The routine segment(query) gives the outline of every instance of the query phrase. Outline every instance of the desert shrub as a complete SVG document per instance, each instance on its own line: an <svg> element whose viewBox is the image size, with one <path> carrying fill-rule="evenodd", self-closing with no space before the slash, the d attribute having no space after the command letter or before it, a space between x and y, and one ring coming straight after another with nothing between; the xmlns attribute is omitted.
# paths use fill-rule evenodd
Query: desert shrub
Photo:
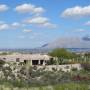
<svg viewBox="0 0 90 90"><path fill-rule="evenodd" d="M84 70L89 71L90 71L90 64L88 63L82 63L81 65Z"/></svg>
<svg viewBox="0 0 90 90"><path fill-rule="evenodd" d="M54 71L57 71L57 68L52 67L53 72Z"/></svg>
<svg viewBox="0 0 90 90"><path fill-rule="evenodd" d="M57 63L57 61L53 59L47 61L47 65L56 65Z"/></svg>
<svg viewBox="0 0 90 90"><path fill-rule="evenodd" d="M64 72L66 73L63 73L60 79L61 82L66 82L71 81L71 74L68 72Z"/></svg>
<svg viewBox="0 0 90 90"><path fill-rule="evenodd" d="M37 70L37 66L33 66L32 68L33 70Z"/></svg>
<svg viewBox="0 0 90 90"><path fill-rule="evenodd" d="M77 68L72 67L74 68L70 69L73 71L77 71Z"/></svg>
<svg viewBox="0 0 90 90"><path fill-rule="evenodd" d="M86 64L85 63L83 67L85 68L85 70L82 71L78 71L76 68L72 68L72 71L74 72L65 72L60 69L59 71L54 68L52 68L52 71L47 71L46 72L45 67L38 69L37 66L32 67L28 67L28 68L25 66L19 65L18 72L17 69L17 67L15 67L17 65L13 65L14 67L15 68L14 71L16 70L17 72L13 73L13 70L9 67L11 66L7 67L2 67L2 71L3 71L5 78L6 76L5 80L1 81L0 80L0 84L1 86L1 82L7 82L16 87L31 86L46 85L52 84L50 85L61 83L66 83L75 81L75 82L79 81L80 82L84 81L83 82L85 81L86 82L88 81L89 83L90 77L89 79L90 75L89 69L88 69L86 68L88 67L90 67ZM64 68L67 69L69 68L68 65ZM7 77L11 77L11 79L7 79ZM17 74L16 76L14 75ZM87 69L87 70L86 72L86 69Z"/></svg>
<svg viewBox="0 0 90 90"><path fill-rule="evenodd" d="M25 67L23 67L20 69L20 73L24 75L26 75L26 71L27 72Z"/></svg>
<svg viewBox="0 0 90 90"><path fill-rule="evenodd" d="M0 67L2 67L5 63L5 61L1 60L0 61Z"/></svg>

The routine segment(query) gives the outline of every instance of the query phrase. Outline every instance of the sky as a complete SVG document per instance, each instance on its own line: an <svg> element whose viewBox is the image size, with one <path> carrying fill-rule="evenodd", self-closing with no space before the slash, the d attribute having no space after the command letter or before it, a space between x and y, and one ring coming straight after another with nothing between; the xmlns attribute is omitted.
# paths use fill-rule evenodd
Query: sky
<svg viewBox="0 0 90 90"><path fill-rule="evenodd" d="M42 45L53 41L60 37L83 37L90 34L90 0L0 0L0 48L34 48L42 46Z"/></svg>

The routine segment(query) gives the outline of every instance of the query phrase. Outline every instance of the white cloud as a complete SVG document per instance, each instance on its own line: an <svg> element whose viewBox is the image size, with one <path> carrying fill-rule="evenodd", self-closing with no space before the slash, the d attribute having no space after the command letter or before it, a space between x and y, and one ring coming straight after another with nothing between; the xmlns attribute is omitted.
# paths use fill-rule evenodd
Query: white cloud
<svg viewBox="0 0 90 90"><path fill-rule="evenodd" d="M85 25L90 26L90 21L89 21L85 23Z"/></svg>
<svg viewBox="0 0 90 90"><path fill-rule="evenodd" d="M44 12L45 11L42 7L38 7L34 9L33 12L39 14Z"/></svg>
<svg viewBox="0 0 90 90"><path fill-rule="evenodd" d="M86 16L90 16L90 5L88 6L83 7L79 6L76 6L71 8L67 8L61 15L63 17L69 17L78 16L76 17L80 16L78 17Z"/></svg>
<svg viewBox="0 0 90 90"><path fill-rule="evenodd" d="M35 16L37 17L34 17L30 19L25 20L24 22L28 24L32 24L42 27L52 28L56 28L56 24L51 23L48 18L39 16Z"/></svg>
<svg viewBox="0 0 90 90"><path fill-rule="evenodd" d="M16 7L15 10L20 13L28 13L35 14L35 16L31 18L25 20L24 23L26 24L30 24L42 27L53 28L57 27L56 26L55 24L51 23L47 17L44 17L39 14L43 13L45 10L41 7L36 7L35 5L29 4L25 3L27 4L22 4Z"/></svg>
<svg viewBox="0 0 90 90"><path fill-rule="evenodd" d="M4 30L9 29L9 25L7 24L0 24L0 30Z"/></svg>
<svg viewBox="0 0 90 90"><path fill-rule="evenodd" d="M25 27L26 25L22 23L16 22L14 22L10 25L12 29L15 29Z"/></svg>
<svg viewBox="0 0 90 90"><path fill-rule="evenodd" d="M15 10L20 13L31 13L40 14L44 12L45 10L41 7L36 7L35 5L29 4L25 3L27 4L23 4L16 7Z"/></svg>
<svg viewBox="0 0 90 90"><path fill-rule="evenodd" d="M3 12L9 9L10 8L6 5L2 4L0 4L0 12Z"/></svg>
<svg viewBox="0 0 90 90"><path fill-rule="evenodd" d="M51 28L56 28L58 26L55 24L53 24L49 22L47 22L43 24L44 27Z"/></svg>
<svg viewBox="0 0 90 90"><path fill-rule="evenodd" d="M28 32L32 32L32 30L28 29L24 29L23 32L30 33Z"/></svg>
<svg viewBox="0 0 90 90"><path fill-rule="evenodd" d="M28 19L24 22L31 24L43 24L49 20L45 17L43 17L37 16L39 17L34 17L30 19Z"/></svg>
<svg viewBox="0 0 90 90"><path fill-rule="evenodd" d="M14 22L10 24L5 23L7 22L1 21L0 22L0 30L5 30L12 29L16 29L24 27L25 25L21 23L15 22Z"/></svg>
<svg viewBox="0 0 90 90"><path fill-rule="evenodd" d="M21 24L17 22L15 22L11 24L12 28L17 28L21 26Z"/></svg>

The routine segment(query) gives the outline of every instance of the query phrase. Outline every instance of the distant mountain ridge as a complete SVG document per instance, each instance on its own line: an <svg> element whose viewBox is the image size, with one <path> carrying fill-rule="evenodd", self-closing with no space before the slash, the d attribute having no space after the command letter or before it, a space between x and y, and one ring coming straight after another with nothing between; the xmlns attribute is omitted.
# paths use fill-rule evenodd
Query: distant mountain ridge
<svg viewBox="0 0 90 90"><path fill-rule="evenodd" d="M8 51L13 52L28 53L47 53L51 51L56 48L65 48L71 51L78 52L82 52L82 51L86 52L90 52L90 37L85 37L87 36L81 38L79 37L63 37L59 38L52 42L48 43L45 44L40 47L34 48L33 49L27 48L21 48L7 49L0 49L0 51Z"/></svg>
<svg viewBox="0 0 90 90"><path fill-rule="evenodd" d="M82 37L84 38L76 37L62 37L50 43L46 44L45 43L42 47L41 45L41 49L48 49L61 48L90 48L90 38L88 37Z"/></svg>

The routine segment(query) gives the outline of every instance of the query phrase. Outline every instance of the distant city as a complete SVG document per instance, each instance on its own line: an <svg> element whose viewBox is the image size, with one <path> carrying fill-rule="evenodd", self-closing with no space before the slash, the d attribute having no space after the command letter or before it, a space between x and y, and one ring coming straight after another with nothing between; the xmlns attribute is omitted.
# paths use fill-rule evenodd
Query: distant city
<svg viewBox="0 0 90 90"><path fill-rule="evenodd" d="M23 48L17 48L13 49L7 48L9 49L0 49L0 53L1 51L4 52L13 52L26 53L47 53L53 50L54 49L39 49L41 48L37 49L39 48L35 49L29 49L25 48L27 49ZM90 52L90 48L65 48L68 50L72 52Z"/></svg>

